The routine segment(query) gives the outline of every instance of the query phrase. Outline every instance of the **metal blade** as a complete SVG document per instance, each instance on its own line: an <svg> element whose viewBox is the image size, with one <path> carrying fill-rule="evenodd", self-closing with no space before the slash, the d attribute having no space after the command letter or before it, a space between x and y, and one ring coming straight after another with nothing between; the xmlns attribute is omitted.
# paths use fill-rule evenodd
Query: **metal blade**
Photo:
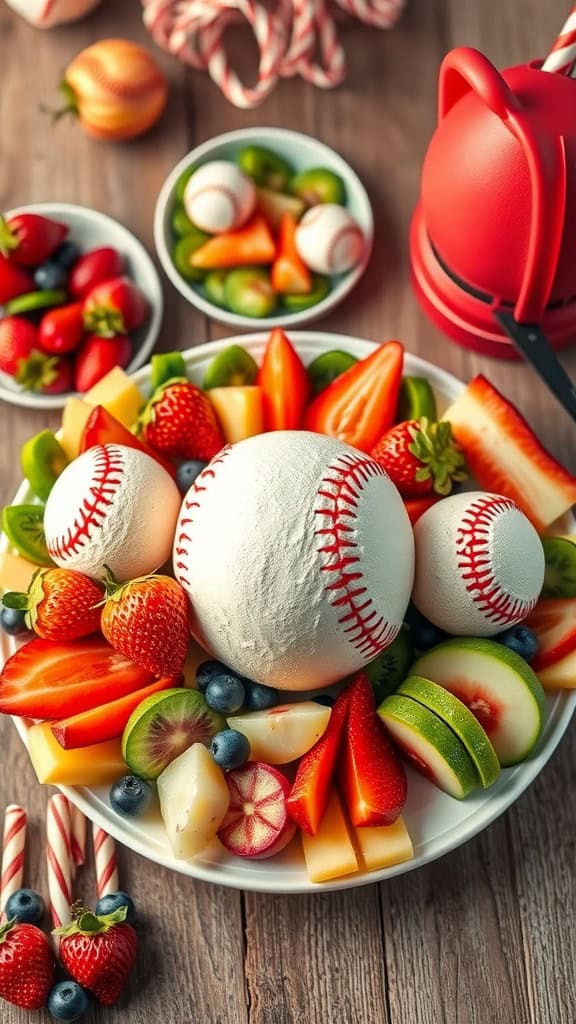
<svg viewBox="0 0 576 1024"><path fill-rule="evenodd" d="M494 315L525 359L535 370L557 400L570 415L576 421L576 388L570 379L539 325L519 324L511 313L501 309L494 311Z"/></svg>

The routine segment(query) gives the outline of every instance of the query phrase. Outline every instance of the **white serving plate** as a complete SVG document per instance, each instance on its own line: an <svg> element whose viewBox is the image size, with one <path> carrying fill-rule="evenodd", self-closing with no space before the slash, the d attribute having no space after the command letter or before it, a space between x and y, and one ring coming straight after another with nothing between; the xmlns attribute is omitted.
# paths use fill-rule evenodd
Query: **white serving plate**
<svg viewBox="0 0 576 1024"><path fill-rule="evenodd" d="M415 869L446 854L479 833L504 812L523 792L537 776L550 758L568 726L576 705L576 690L549 694L547 698L547 720L540 740L532 756L521 765L503 770L497 783L487 791L477 791L462 802L453 799L408 767L408 797L404 817L414 845L414 860L379 871L358 874L321 884L310 883L297 839L281 854L269 860L244 860L231 856L216 842L201 855L187 861L176 860L172 854L157 810L151 809L147 816L136 820L121 819L108 804L108 787L93 789L61 787L63 793L90 818L98 823L120 842L146 858L191 877L240 889L280 893L297 893L347 889L390 878ZM375 343L339 334L303 331L291 334L291 338L306 364L324 351L339 348L361 358L373 351ZM189 350L185 355L191 379L200 384L206 368L216 354L234 342L245 346L257 361L262 357L267 335L261 332L253 335L230 338ZM406 354L405 373L427 377L433 386L442 411L460 393L464 385L450 374L417 357ZM0 636L0 653L4 660L15 648L14 642L2 632ZM134 381L145 389L149 380L149 369L145 366L134 375ZM23 483L15 496L15 502L28 502L31 493ZM18 719L13 720L22 738L26 743L26 726ZM0 549L6 548L6 538L0 537Z"/></svg>

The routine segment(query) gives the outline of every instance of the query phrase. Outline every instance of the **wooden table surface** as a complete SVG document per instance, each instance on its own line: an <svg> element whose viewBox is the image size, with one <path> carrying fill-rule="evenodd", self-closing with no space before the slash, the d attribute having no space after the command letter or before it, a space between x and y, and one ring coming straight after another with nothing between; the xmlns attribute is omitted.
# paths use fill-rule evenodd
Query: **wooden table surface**
<svg viewBox="0 0 576 1024"><path fill-rule="evenodd" d="M344 893L289 897L242 893L194 881L161 868L124 849L120 851L121 881L142 910L141 953L129 995L115 1010L93 1009L86 1020L183 1024L567 1024L576 1019L575 944L575 733L572 729L536 782L514 807L476 839L436 863L392 881ZM62 69L76 52L99 37L124 36L145 41L137 0L105 0L95 15L85 22L46 34L35 31L1 5L0 16L0 209L40 200L63 200L93 206L120 219L152 249L152 214L159 187L172 166L196 143L225 130L262 123L300 129L334 146L353 164L369 190L376 211L376 246L370 268L356 292L320 326L375 339L400 338L409 351L425 357L465 379L482 370L520 407L550 450L576 471L574 428L526 367L469 355L447 341L424 319L409 288L407 229L417 195L421 161L435 122L437 68L444 53L454 45L476 45L501 67L544 54L567 13L566 0L409 0L404 18L392 32L379 32L354 24L344 30L349 67L348 81L335 92L320 92L298 80L283 83L259 110L245 113L230 107L206 76L184 71L173 59L159 55L172 84L169 108L157 130L131 146L95 143L70 122L53 127L39 106L49 101ZM1 722L0 807L14 799L28 807L31 819L28 883L46 889L42 843L46 793L37 784L13 727ZM59 417L0 403L0 501L8 504L19 480L18 450L28 435L57 424ZM167 308L160 348L185 348L229 332L190 310L165 281ZM2 1003L2 1024L24 1021L24 1013ZM576 351L564 357L567 366L576 376Z"/></svg>

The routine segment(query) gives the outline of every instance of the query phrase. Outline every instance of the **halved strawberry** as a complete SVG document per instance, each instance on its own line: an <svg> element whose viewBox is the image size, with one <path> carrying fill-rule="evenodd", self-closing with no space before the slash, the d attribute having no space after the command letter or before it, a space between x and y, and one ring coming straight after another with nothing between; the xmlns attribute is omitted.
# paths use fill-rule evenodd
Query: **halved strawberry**
<svg viewBox="0 0 576 1024"><path fill-rule="evenodd" d="M334 706L326 731L313 747L301 758L287 804L290 816L302 830L311 835L315 835L319 828L329 800L331 784L348 712L350 690L346 689L339 696Z"/></svg>
<svg viewBox="0 0 576 1024"><path fill-rule="evenodd" d="M225 777L230 793L229 809L218 832L218 837L227 850L238 856L254 859L262 859L270 857L281 851L291 839L295 831L295 825L288 816L287 803L290 786L288 779L277 769L260 762L249 762L240 768L227 772Z"/></svg>
<svg viewBox="0 0 576 1024"><path fill-rule="evenodd" d="M176 479L176 467L155 450L150 447L136 437L106 409L102 405L98 405L93 408L86 422L80 439L79 452L83 453L95 445L118 444L144 452L152 457L169 472L172 477Z"/></svg>
<svg viewBox="0 0 576 1024"><path fill-rule="evenodd" d="M576 478L565 470L542 446L526 421L514 406L482 376L478 374L442 417L451 423L453 435L463 448L471 474L483 489L512 498L539 530L543 529L565 513L576 501Z"/></svg>
<svg viewBox="0 0 576 1024"><path fill-rule="evenodd" d="M181 685L179 677L166 676L159 679L149 685L110 702L52 723L51 730L59 744L65 749L84 747L121 736L131 714L145 698L156 692Z"/></svg>
<svg viewBox="0 0 576 1024"><path fill-rule="evenodd" d="M565 599L541 599L526 620L524 624L534 631L538 639L538 648L535 658L531 661L531 666L536 673L545 668L559 661L576 650L576 597Z"/></svg>
<svg viewBox="0 0 576 1024"><path fill-rule="evenodd" d="M362 672L355 677L351 686L348 717L339 772L340 786L350 820L354 826L371 826L392 824L401 814L407 795L407 780L403 765L376 712L374 692L367 677Z"/></svg>
<svg viewBox="0 0 576 1024"><path fill-rule="evenodd" d="M0 674L0 712L13 715L42 719L60 718L99 706L146 686L153 681L153 675L125 657L116 653L102 637L93 637L66 643L58 643L36 638L25 644L7 660Z"/></svg>

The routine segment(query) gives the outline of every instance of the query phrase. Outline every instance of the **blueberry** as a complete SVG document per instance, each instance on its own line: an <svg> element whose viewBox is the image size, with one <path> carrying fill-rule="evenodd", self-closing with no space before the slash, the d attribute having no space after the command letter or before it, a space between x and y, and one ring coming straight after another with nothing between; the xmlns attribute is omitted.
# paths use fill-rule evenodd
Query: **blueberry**
<svg viewBox="0 0 576 1024"><path fill-rule="evenodd" d="M199 665L196 671L196 681L197 687L200 692L205 693L208 685L215 676L224 675L228 673L228 667L218 660L207 660Z"/></svg>
<svg viewBox="0 0 576 1024"><path fill-rule="evenodd" d="M227 729L221 731L214 736L211 742L210 749L215 763L225 770L238 768L248 760L250 755L250 744L248 738L242 733L233 729Z"/></svg>
<svg viewBox="0 0 576 1024"><path fill-rule="evenodd" d="M277 690L271 687L266 686L247 679L243 679L245 691L245 705L247 710L254 711L265 710L275 706L279 703L279 698Z"/></svg>
<svg viewBox="0 0 576 1024"><path fill-rule="evenodd" d="M71 241L63 242L52 256L51 262L54 262L66 270L70 270L73 265L77 262L81 254L79 246L75 243Z"/></svg>
<svg viewBox="0 0 576 1024"><path fill-rule="evenodd" d="M36 287L40 290L53 290L65 287L67 280L67 272L62 266L54 262L48 261L38 266L34 272L33 277Z"/></svg>
<svg viewBox="0 0 576 1024"><path fill-rule="evenodd" d="M410 628L411 636L415 648L420 651L425 651L439 644L448 638L447 634L432 623L417 611L415 607L411 605L406 613L405 619Z"/></svg>
<svg viewBox="0 0 576 1024"><path fill-rule="evenodd" d="M135 919L135 907L132 898L124 892L118 891L106 895L100 898L97 903L95 909L95 913L100 916L110 914L122 907L127 907L127 912L125 920L132 925Z"/></svg>
<svg viewBox="0 0 576 1024"><path fill-rule="evenodd" d="M538 648L538 640L536 635L529 627L522 625L516 625L497 635L494 639L519 655L526 661L529 662L534 658Z"/></svg>
<svg viewBox="0 0 576 1024"><path fill-rule="evenodd" d="M24 888L18 890L12 894L6 902L5 913L8 920L15 918L21 923L36 924L40 924L44 916L45 910L45 905L43 899L38 893L31 889Z"/></svg>
<svg viewBox="0 0 576 1024"><path fill-rule="evenodd" d="M206 701L212 709L222 714L230 714L236 712L243 706L245 699L245 691L242 679L229 670L228 672L214 676L209 682L205 692Z"/></svg>
<svg viewBox="0 0 576 1024"><path fill-rule="evenodd" d="M50 991L46 1005L49 1012L55 1019L69 1024L78 1020L86 1013L89 1005L89 995L76 981L67 980L57 983Z"/></svg>
<svg viewBox="0 0 576 1024"><path fill-rule="evenodd" d="M109 798L112 808L121 815L127 817L136 817L142 814L149 806L152 795L152 790L148 782L134 775L125 775L111 787Z"/></svg>
<svg viewBox="0 0 576 1024"><path fill-rule="evenodd" d="M11 636L19 636L29 631L25 620L26 610L9 608L2 604L0 610L0 625L4 632Z"/></svg>
<svg viewBox="0 0 576 1024"><path fill-rule="evenodd" d="M208 463L198 460L190 460L183 463L178 467L176 476L177 484L181 493L185 495L190 487Z"/></svg>
<svg viewBox="0 0 576 1024"><path fill-rule="evenodd" d="M333 707L335 703L335 698L329 695L322 694L313 698L314 702L329 707Z"/></svg>

